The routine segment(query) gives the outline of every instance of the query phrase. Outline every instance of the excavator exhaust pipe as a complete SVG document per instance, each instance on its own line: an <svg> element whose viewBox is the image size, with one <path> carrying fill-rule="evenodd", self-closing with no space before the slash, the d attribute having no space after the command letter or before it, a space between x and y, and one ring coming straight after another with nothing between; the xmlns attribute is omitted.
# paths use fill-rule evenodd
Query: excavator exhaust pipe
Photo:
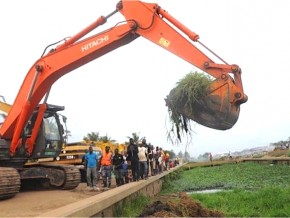
<svg viewBox="0 0 290 218"><path fill-rule="evenodd" d="M185 117L194 121L204 126L218 130L225 130L229 129L233 127L237 121L239 117L240 108L240 104L245 102L238 103L233 101L233 87L231 82L226 82L220 79L216 79L211 83L209 91L207 95L201 99L199 99L193 103L189 106L182 103L174 105L170 98L171 93L165 100L169 108L174 107L176 111Z"/></svg>

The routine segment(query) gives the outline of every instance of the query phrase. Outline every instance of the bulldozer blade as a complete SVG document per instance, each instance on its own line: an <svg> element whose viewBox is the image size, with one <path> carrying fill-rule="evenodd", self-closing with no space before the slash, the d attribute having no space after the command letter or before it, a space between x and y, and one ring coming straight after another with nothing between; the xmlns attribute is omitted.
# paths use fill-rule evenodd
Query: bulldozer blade
<svg viewBox="0 0 290 218"><path fill-rule="evenodd" d="M238 120L239 116L240 109L240 105L236 103L232 103L232 87L233 83L223 81L218 78L211 83L210 87L209 92L206 96L201 99L199 99L189 106L184 104L182 105L174 105L178 113L182 114L183 116L196 122L204 126L215 129L220 130L226 130L232 128ZM172 105L172 102L170 102L170 98L167 98L166 101L168 106Z"/></svg>

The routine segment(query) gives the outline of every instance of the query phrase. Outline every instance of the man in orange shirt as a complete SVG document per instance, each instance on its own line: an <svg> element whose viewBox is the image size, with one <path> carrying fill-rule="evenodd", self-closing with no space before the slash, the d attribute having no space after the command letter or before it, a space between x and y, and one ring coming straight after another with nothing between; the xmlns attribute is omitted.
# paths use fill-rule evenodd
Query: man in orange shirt
<svg viewBox="0 0 290 218"><path fill-rule="evenodd" d="M112 153L109 146L106 146L105 148L105 152L103 153L100 161L101 167L101 171L103 183L103 189L105 190L111 187L111 181L112 163Z"/></svg>

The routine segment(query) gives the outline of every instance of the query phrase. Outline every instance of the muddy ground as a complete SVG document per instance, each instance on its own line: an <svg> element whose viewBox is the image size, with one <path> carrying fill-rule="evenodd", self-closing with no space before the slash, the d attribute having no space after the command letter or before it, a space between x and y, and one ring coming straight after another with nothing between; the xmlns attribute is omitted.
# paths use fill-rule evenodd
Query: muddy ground
<svg viewBox="0 0 290 218"><path fill-rule="evenodd" d="M139 216L140 217L222 217L225 215L220 211L216 211L205 208L198 202L193 200L185 193L181 193L177 194L165 195L160 195L156 196L151 204L147 206Z"/></svg>
<svg viewBox="0 0 290 218"><path fill-rule="evenodd" d="M66 205L91 196L98 194L99 192L88 190L85 183L81 183L76 189L72 190L45 190L47 191L39 190L35 191L29 190L24 190L18 193L15 197L8 199L0 201L0 217L29 217L38 216L38 215L49 211Z"/></svg>

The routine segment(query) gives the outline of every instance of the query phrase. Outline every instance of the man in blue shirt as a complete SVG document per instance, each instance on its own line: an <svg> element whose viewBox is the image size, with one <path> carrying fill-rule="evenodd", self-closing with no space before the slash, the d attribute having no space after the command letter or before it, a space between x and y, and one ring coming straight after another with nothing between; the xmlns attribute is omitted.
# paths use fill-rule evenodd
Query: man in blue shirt
<svg viewBox="0 0 290 218"><path fill-rule="evenodd" d="M99 191L99 189L97 186L97 179L98 181L97 174L97 168L98 160L99 158L97 153L93 151L93 147L91 145L89 148L89 152L86 153L85 158L86 162L87 178L87 182L89 187L95 189L93 190Z"/></svg>

